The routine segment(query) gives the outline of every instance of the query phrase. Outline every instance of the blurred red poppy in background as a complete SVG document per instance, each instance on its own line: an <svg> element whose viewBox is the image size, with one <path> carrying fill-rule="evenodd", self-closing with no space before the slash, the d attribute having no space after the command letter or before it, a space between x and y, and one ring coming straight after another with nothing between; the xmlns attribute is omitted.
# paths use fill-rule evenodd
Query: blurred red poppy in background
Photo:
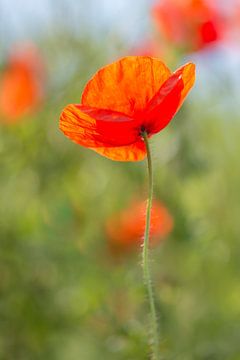
<svg viewBox="0 0 240 360"><path fill-rule="evenodd" d="M45 74L43 61L38 51L34 45L30 44L24 44L13 49L10 55L4 70L0 77L0 111L1 121L9 122L15 122L30 112L36 109L36 108L42 100L44 94Z"/></svg>
<svg viewBox="0 0 240 360"><path fill-rule="evenodd" d="M214 0L210 1L198 0L162 0L153 7L152 14L156 24L162 36L168 41L173 42L175 46L185 51L194 51L198 50L223 38L225 23L224 17L219 8Z"/></svg>
<svg viewBox="0 0 240 360"><path fill-rule="evenodd" d="M60 128L67 137L81 145L91 149L113 160L124 161L133 161L142 160L146 155L146 149L141 133L146 132L149 137L166 127L182 104L195 81L195 65L191 63L186 64L172 74L164 63L157 59L144 56L128 56L99 70L88 83L83 92L81 104L70 104L63 111L60 118Z"/></svg>
<svg viewBox="0 0 240 360"><path fill-rule="evenodd" d="M146 40L138 44L130 50L130 53L133 55L138 56L142 56L159 57L163 54L160 48L159 43L153 40L154 39L148 39L150 40Z"/></svg>
<svg viewBox="0 0 240 360"><path fill-rule="evenodd" d="M121 251L126 251L138 248L142 243L144 234L145 224L146 202L138 200L131 203L130 206L109 218L106 224L106 233L109 245L112 250ZM154 199L151 214L150 241L150 245L156 245L162 242L173 229L173 219L166 207L158 201Z"/></svg>

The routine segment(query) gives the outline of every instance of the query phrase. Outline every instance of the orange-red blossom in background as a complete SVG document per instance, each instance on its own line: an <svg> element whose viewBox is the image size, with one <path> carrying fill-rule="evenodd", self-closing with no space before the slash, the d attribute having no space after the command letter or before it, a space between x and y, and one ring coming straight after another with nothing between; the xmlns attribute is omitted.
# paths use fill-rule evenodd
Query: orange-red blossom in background
<svg viewBox="0 0 240 360"><path fill-rule="evenodd" d="M139 248L143 241L144 232L146 219L145 220L146 205L146 201L135 200L125 209L111 216L106 223L106 233L109 246L114 251L126 251ZM150 245L156 245L162 242L169 234L173 228L173 219L166 207L158 201L154 199L152 206L151 215L150 238Z"/></svg>
<svg viewBox="0 0 240 360"><path fill-rule="evenodd" d="M154 5L152 11L152 15L161 36L172 46L174 46L181 50L189 52L199 50L210 44L222 39L225 36L227 20L223 11L216 0L161 0Z"/></svg>
<svg viewBox="0 0 240 360"><path fill-rule="evenodd" d="M15 122L36 109L39 104L42 100L44 95L45 75L43 60L34 44L23 44L12 49L11 53L8 59L5 67L0 77L0 122L6 122L8 123Z"/></svg>
<svg viewBox="0 0 240 360"><path fill-rule="evenodd" d="M124 161L136 161L144 159L146 155L146 147L142 136L143 132L149 137L165 128L179 109L195 81L195 64L188 63L172 73L162 61L146 56L130 56L121 59L99 70L87 84L83 92L81 104L70 104L63 111L60 118L60 128L67 137L79 144L95 151L113 160Z"/></svg>
<svg viewBox="0 0 240 360"><path fill-rule="evenodd" d="M142 41L136 45L131 49L130 50L131 55L143 56L147 56L159 58L163 58L164 52L162 48L161 50L160 43L154 39L149 38Z"/></svg>

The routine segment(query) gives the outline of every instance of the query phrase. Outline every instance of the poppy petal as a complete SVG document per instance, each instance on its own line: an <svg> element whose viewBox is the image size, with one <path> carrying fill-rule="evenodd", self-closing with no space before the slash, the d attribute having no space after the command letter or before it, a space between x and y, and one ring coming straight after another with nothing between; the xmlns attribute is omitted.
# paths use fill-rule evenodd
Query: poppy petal
<svg viewBox="0 0 240 360"><path fill-rule="evenodd" d="M18 49L18 46L13 48L13 52L9 58L5 67L1 75L0 88L0 105L1 121L8 123L14 123L24 116L36 109L43 99L44 95L45 73L44 65L40 55L35 47L31 45L22 44Z"/></svg>
<svg viewBox="0 0 240 360"><path fill-rule="evenodd" d="M36 106L38 102L41 98L41 94L35 74L23 64L22 66L16 65L14 69L14 67L7 69L3 75L1 80L0 91L0 107L2 114L12 121L20 117Z"/></svg>
<svg viewBox="0 0 240 360"><path fill-rule="evenodd" d="M171 74L169 70L164 63L157 59L145 56L130 56L124 58L105 67L98 71L85 87L82 97L82 104L86 106L94 107L103 109L107 109L123 113L132 116L137 112L144 110L148 102L155 94L164 82L168 79Z"/></svg>
<svg viewBox="0 0 240 360"><path fill-rule="evenodd" d="M158 132L165 128L171 120L176 112L181 98L181 92L184 86L181 77L173 75L169 78L150 102L148 106L147 110L144 114L144 118L145 118L143 126L144 126L149 134L153 134Z"/></svg>
<svg viewBox="0 0 240 360"><path fill-rule="evenodd" d="M148 104L146 111L142 116L146 118L144 125L149 133L153 134L158 132L164 128L171 120L184 100L193 85L195 76L195 68L193 64L187 64L179 69L170 76L151 100Z"/></svg>
<svg viewBox="0 0 240 360"><path fill-rule="evenodd" d="M181 99L177 110L179 109L189 92L194 84L195 80L195 64L191 63L188 63L180 68L173 73L176 74L181 74L184 86L184 87L181 93Z"/></svg>
<svg viewBox="0 0 240 360"><path fill-rule="evenodd" d="M83 146L91 148L98 147L108 147L123 146L132 144L141 138L140 137L139 130L134 120L124 114L108 110L103 110L79 105L69 104L63 111L60 117L60 128L66 136L75 142Z"/></svg>
<svg viewBox="0 0 240 360"><path fill-rule="evenodd" d="M141 139L139 141L133 144L127 146L113 147L101 147L93 148L91 149L95 151L101 155L102 155L112 160L119 161L139 161L143 160L146 156L146 148L144 143Z"/></svg>

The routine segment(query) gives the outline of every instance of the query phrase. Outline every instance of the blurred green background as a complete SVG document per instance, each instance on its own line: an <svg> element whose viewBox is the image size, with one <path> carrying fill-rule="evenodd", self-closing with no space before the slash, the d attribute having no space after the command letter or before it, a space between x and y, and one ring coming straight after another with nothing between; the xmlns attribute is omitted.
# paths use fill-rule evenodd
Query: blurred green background
<svg viewBox="0 0 240 360"><path fill-rule="evenodd" d="M119 1L115 5L109 1L84 1L79 4L65 1L36 3L34 9L29 1L11 2L14 15L6 1L1 0L1 74L6 66L8 52L23 41L33 41L38 48L46 68L45 98L40 107L12 124L0 122L0 359L6 360L147 359L149 350L147 336L148 310L143 287L140 250L115 257L109 249L105 223L111 215L125 208L134 196L141 194L144 199L147 195L146 162L126 163L113 162L75 144L65 138L58 128L59 114L67 104L79 102L85 83L101 66L129 53L154 31L150 16L150 5L143 1L136 2ZM152 139L155 197L164 203L174 219L174 229L165 241L152 251L152 268L164 358L178 360L240 360L240 267L239 220L240 206L239 183L240 176L239 157L240 146L239 97L239 76L240 48L220 48L186 56L176 55L172 68L189 60L197 62L197 85L181 110L166 129ZM132 16L132 22L126 26L126 20Z"/></svg>

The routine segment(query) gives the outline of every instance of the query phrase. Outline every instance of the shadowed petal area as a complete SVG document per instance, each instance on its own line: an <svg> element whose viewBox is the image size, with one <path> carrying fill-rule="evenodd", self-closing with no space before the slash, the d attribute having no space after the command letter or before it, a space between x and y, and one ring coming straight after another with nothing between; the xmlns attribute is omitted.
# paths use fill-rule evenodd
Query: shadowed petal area
<svg viewBox="0 0 240 360"><path fill-rule="evenodd" d="M102 155L112 160L119 161L139 161L143 160L146 156L146 148L144 143L141 139L139 141L133 144L127 146L113 147L91 148L95 151L101 155Z"/></svg>
<svg viewBox="0 0 240 360"><path fill-rule="evenodd" d="M63 111L60 117L60 128L66 136L75 142L86 147L92 148L97 147L115 147L129 145L134 143L140 139L139 129L134 120L123 114L108 110L97 109L79 105L69 104Z"/></svg>
<svg viewBox="0 0 240 360"><path fill-rule="evenodd" d="M169 69L159 60L154 58L142 56L129 56L107 66L98 71L88 83L84 90L82 97L82 103L83 105L92 107L112 110L124 113L132 117L135 113L145 109L146 105L159 89L164 82L168 79L171 74Z"/></svg>
<svg viewBox="0 0 240 360"><path fill-rule="evenodd" d="M148 132L152 134L161 131L165 127L166 127L173 117L184 100L193 85L195 77L195 66L192 64L187 64L179 69L170 76L155 95L150 101L147 106L146 111L140 116L144 116L144 126Z"/></svg>

